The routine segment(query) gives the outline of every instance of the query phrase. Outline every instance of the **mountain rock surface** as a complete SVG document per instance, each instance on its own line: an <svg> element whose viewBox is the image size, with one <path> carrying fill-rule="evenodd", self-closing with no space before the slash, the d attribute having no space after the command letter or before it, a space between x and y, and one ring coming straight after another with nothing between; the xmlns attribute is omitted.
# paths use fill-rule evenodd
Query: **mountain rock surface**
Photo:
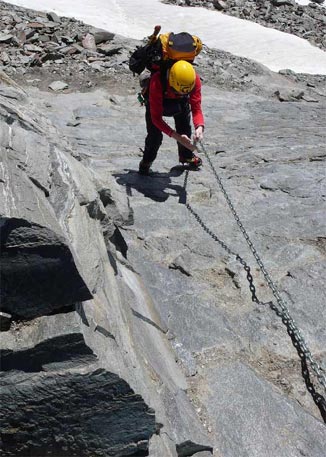
<svg viewBox="0 0 326 457"><path fill-rule="evenodd" d="M325 203L325 92L323 76L297 75L289 71L276 74L253 62L207 49L197 62L203 81L203 106L206 122L202 169L193 173L178 166L176 144L166 137L148 178L137 173L145 136L144 109L137 100L138 82L125 72L123 60L116 67L118 77L96 76L94 69L69 81L68 88L55 92L46 86L54 79L48 67L37 67L40 83L28 83L32 68L0 76L1 308L1 451L3 456L78 456L223 457L325 455L326 427L303 381L300 360L281 320L268 305L253 303L245 271L233 253L240 255L250 267L259 301L266 303L274 299L227 204L216 178L216 173L317 362L325 365L326 354L324 277L326 272ZM319 393L324 393L314 373L311 378ZM126 55L133 42L126 41L121 54ZM86 87L93 74L97 88ZM113 39L109 34L97 39ZM53 15L48 20L59 22ZM82 91L76 90L81 81Z"/></svg>

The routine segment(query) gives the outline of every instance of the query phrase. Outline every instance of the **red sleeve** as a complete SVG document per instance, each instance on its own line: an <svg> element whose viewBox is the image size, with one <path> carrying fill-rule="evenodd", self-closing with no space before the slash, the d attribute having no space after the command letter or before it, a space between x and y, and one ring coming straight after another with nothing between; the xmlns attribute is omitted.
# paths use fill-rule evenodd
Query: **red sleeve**
<svg viewBox="0 0 326 457"><path fill-rule="evenodd" d="M151 77L150 84L149 95L149 99L151 118L154 125L161 131L171 137L173 130L163 119L163 90L159 71Z"/></svg>
<svg viewBox="0 0 326 457"><path fill-rule="evenodd" d="M190 95L190 102L193 121L194 127L196 128L199 126L204 126L204 119L201 106L201 83L200 78L197 73L196 78L195 86L194 88Z"/></svg>

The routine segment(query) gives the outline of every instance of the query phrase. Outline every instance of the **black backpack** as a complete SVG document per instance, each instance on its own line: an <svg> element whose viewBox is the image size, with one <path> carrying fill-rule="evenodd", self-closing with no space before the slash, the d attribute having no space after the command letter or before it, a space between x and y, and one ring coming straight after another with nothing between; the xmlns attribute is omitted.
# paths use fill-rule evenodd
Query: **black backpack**
<svg viewBox="0 0 326 457"><path fill-rule="evenodd" d="M130 57L129 62L129 69L135 74L141 74L146 68L153 72L153 66L154 62L160 63L162 59L162 53L160 49L160 43L156 42L155 43L151 43L141 47L139 47L134 51Z"/></svg>

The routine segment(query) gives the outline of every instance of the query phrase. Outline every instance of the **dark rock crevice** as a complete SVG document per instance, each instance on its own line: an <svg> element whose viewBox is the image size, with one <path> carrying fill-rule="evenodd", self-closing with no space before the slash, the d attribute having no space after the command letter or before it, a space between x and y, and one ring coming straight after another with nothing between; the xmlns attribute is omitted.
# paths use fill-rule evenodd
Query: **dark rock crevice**
<svg viewBox="0 0 326 457"><path fill-rule="evenodd" d="M150 437L156 432L155 417L139 395L135 394L128 384L116 375L101 369L85 374L70 372L61 373L59 376L50 374L34 375L31 383L19 376L20 382L16 384L14 373L10 385L5 386L1 394L2 414L1 421L2 455L7 457L26 456L34 457L39 456L65 457L69 456L88 457L96 455L144 456L148 455L148 444Z"/></svg>
<svg viewBox="0 0 326 457"><path fill-rule="evenodd" d="M10 218L12 219L4 219L4 223L1 228L1 309L18 318L30 319L39 316L49 314L55 309L59 310L78 301L82 301L93 298L75 266L70 250L59 236L48 229L21 219Z"/></svg>
<svg viewBox="0 0 326 457"><path fill-rule="evenodd" d="M188 440L184 442L176 445L176 449L177 451L178 457L190 457L200 452L207 451L213 454L213 449L211 446L201 445L195 443L189 440Z"/></svg>
<svg viewBox="0 0 326 457"><path fill-rule="evenodd" d="M34 185L38 188L44 193L45 197L49 197L49 190L42 185L38 180L32 177L29 177L29 178Z"/></svg>
<svg viewBox="0 0 326 457"><path fill-rule="evenodd" d="M114 245L118 251L122 254L124 258L127 258L128 245L127 244L124 237L118 227L116 227L113 234L111 235L109 239Z"/></svg>
<svg viewBox="0 0 326 457"><path fill-rule="evenodd" d="M16 122L19 123L20 127L24 129L27 132L37 133L40 134L41 130L34 124L32 124L26 120L19 116L19 114L12 108L7 105L0 103L0 108L2 108L6 110L7 114L5 115L0 114L0 118L4 119L5 123L8 125L12 125Z"/></svg>
<svg viewBox="0 0 326 457"><path fill-rule="evenodd" d="M72 334L60 336L45 341L38 344L32 349L18 351L8 350L4 350L0 351L0 369L5 372L11 370L15 370L27 372L37 372L42 371L44 366L51 364L57 364L61 362L71 361L72 364L78 364L81 362L85 364L93 362L96 358L91 350L86 346L83 338L80 333L72 333Z"/></svg>

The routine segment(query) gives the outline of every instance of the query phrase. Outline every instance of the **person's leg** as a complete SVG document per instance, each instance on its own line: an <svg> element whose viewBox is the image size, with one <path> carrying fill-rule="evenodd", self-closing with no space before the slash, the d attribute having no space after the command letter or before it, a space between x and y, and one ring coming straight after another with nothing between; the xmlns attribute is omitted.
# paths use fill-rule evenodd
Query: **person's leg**
<svg viewBox="0 0 326 457"><path fill-rule="evenodd" d="M182 103L182 110L177 114L174 117L176 132L182 135L184 134L191 138L191 121L190 108L189 103ZM179 143L178 144L178 148L179 158L191 159L193 155L191 151Z"/></svg>
<svg viewBox="0 0 326 457"><path fill-rule="evenodd" d="M189 103L183 103L182 106L181 112L174 116L176 131L181 135L185 134L191 139L191 120L190 107ZM202 160L191 151L185 147L178 143L178 148L179 160L180 162L189 164L190 167L197 168L202 165Z"/></svg>
<svg viewBox="0 0 326 457"><path fill-rule="evenodd" d="M146 104L146 113L145 118L146 122L147 134L145 141L145 146L143 156L143 162L147 164L147 163L151 164L156 158L159 149L162 143L163 137L162 133L153 123L151 119L149 104Z"/></svg>

